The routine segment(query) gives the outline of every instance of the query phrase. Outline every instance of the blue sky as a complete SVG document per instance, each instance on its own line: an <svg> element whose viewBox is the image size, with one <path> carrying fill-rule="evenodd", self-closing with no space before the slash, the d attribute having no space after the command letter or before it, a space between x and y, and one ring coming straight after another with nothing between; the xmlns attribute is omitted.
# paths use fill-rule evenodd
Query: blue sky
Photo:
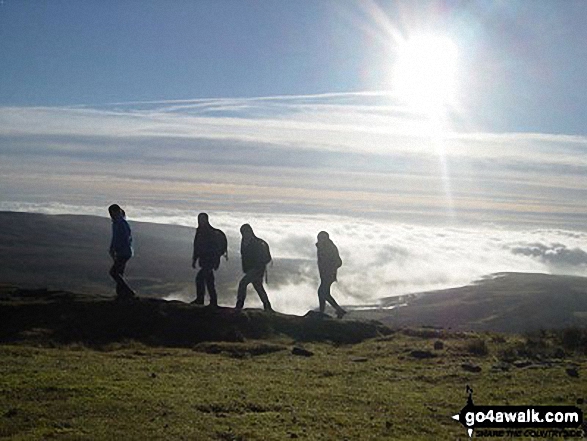
<svg viewBox="0 0 587 441"><path fill-rule="evenodd" d="M587 93L583 83L587 73L587 31L584 26L587 4L583 1L421 1L403 2L381 1L234 1L230 0L170 1L41 1L5 0L0 9L1 105L52 106L180 99L290 95L381 90L389 87L388 71L394 57L393 32L404 35L430 29L453 38L459 48L462 100L468 117L483 130L585 134Z"/></svg>
<svg viewBox="0 0 587 441"><path fill-rule="evenodd" d="M0 201L101 206L118 199L122 204L168 208L320 214L348 214L404 221L502 223L586 229L584 200L587 196L587 88L583 85L587 74L587 2L581 1L255 1L42 1L4 0L0 6ZM394 76L404 42L423 34L449 39L456 50L455 93L435 118L408 103ZM434 82L442 73L425 64L425 81Z"/></svg>
<svg viewBox="0 0 587 441"><path fill-rule="evenodd" d="M128 101L257 96L355 90L362 87L356 60L360 42L343 32L336 16L338 7L328 2L248 2L213 0L209 1L97 1L5 2L2 14L3 59L8 70L3 70L2 83L10 85L2 91L2 102L8 104L63 105Z"/></svg>

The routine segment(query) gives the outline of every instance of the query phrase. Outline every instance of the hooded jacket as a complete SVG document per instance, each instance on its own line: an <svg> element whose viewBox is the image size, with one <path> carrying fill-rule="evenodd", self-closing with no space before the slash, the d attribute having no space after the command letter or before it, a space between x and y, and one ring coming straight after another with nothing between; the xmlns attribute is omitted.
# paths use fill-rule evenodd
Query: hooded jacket
<svg viewBox="0 0 587 441"><path fill-rule="evenodd" d="M133 256L132 237L130 226L124 217L120 216L112 220L112 237L110 247L110 253L114 255L115 258L129 259Z"/></svg>
<svg viewBox="0 0 587 441"><path fill-rule="evenodd" d="M271 257L268 244L264 240L253 235L248 241L242 240L241 243L241 252L242 268L245 273L251 270L264 268L271 261Z"/></svg>
<svg viewBox="0 0 587 441"><path fill-rule="evenodd" d="M199 260L200 267L218 269L220 264L220 257L225 251L226 239L223 232L208 224L206 225L201 225L196 229L196 233L194 239L193 256L193 261Z"/></svg>
<svg viewBox="0 0 587 441"><path fill-rule="evenodd" d="M329 239L321 240L316 243L317 251L318 267L321 280L329 280L336 281L337 274L337 270L342 264L338 249L334 243Z"/></svg>

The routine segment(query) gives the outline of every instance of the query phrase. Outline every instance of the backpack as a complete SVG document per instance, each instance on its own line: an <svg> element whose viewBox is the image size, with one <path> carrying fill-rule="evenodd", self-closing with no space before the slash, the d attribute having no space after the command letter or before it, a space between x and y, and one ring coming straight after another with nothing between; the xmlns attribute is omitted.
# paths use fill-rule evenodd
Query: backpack
<svg viewBox="0 0 587 441"><path fill-rule="evenodd" d="M272 259L270 252L269 245L263 240L259 238L258 237L259 251L259 257L260 261L263 265L267 265Z"/></svg>
<svg viewBox="0 0 587 441"><path fill-rule="evenodd" d="M342 265L342 260L337 251L335 265L337 269L341 267Z"/></svg>
<svg viewBox="0 0 587 441"><path fill-rule="evenodd" d="M219 256L225 255L226 259L227 257L227 238L224 232L219 229L214 229L215 237L215 242L217 250Z"/></svg>

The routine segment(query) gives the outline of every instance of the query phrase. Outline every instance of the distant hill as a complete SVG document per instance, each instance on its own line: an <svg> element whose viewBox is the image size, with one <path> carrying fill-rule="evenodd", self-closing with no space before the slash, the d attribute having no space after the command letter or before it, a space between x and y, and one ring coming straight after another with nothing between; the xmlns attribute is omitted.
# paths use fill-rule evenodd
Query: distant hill
<svg viewBox="0 0 587 441"><path fill-rule="evenodd" d="M458 288L422 293L409 300L407 305L394 309L352 314L356 317L373 318L393 327L423 325L464 330L511 332L520 332L576 326L587 326L587 278L580 277L524 273L500 273L471 285Z"/></svg>
<svg viewBox="0 0 587 441"><path fill-rule="evenodd" d="M114 284L108 274L111 262L108 252L111 235L111 222L109 218L83 215L51 215L15 212L0 212L0 284L6 284L27 288L46 288L93 294L114 294ZM134 239L135 256L127 265L127 279L142 297L184 296L188 299L195 296L194 280L196 271L190 267L195 229L182 226L139 222L130 220ZM229 261L222 260L220 268L216 273L216 282L221 302L232 304L236 297L236 286L242 274L239 255L240 237L235 236L237 232L229 232ZM271 273L272 283L277 284L286 276L292 263L283 258Z"/></svg>
<svg viewBox="0 0 587 441"><path fill-rule="evenodd" d="M114 294L114 284L108 274L111 262L108 252L111 235L111 220L105 217L78 215L52 215L16 212L0 212L0 283L27 288L44 288L99 295ZM183 226L139 222L131 220L135 253L127 267L127 279L142 297L172 297L195 298L194 279L197 272L190 267L195 229ZM216 273L216 283L220 302L231 305L235 302L237 285L242 273L240 261L240 233L236 231L226 231L229 242L228 261L222 259L220 268ZM300 263L296 259L278 258L270 271L271 285L276 286L282 283L290 283L291 275L298 272Z"/></svg>
<svg viewBox="0 0 587 441"><path fill-rule="evenodd" d="M431 326L466 330L516 332L587 325L587 278L538 274L501 273L466 287L402 296L407 306L366 311L352 310L347 317L354 319L378 320L392 327L411 326ZM114 296L114 283L107 274L111 261L108 255L110 236L110 220L104 217L0 212L0 283L30 289L62 290L99 296ZM170 296L195 297L194 278L196 272L190 267L194 228L131 221L136 254L128 265L128 279L142 297L164 298ZM239 244L238 232L227 231L229 242L229 262L223 260L216 277L220 303L234 305L238 280L242 275L238 252ZM272 286L291 282L292 274L297 274L300 262L293 259L280 259L271 271ZM382 299L382 307L398 302L398 298Z"/></svg>

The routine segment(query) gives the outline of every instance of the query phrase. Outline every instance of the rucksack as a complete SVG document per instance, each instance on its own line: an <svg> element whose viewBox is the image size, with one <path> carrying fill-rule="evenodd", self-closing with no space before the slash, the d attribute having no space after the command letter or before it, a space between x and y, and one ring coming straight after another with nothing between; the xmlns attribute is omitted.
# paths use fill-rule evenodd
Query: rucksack
<svg viewBox="0 0 587 441"><path fill-rule="evenodd" d="M341 267L343 262L342 261L339 254L337 252L336 258L335 265L337 269Z"/></svg>
<svg viewBox="0 0 587 441"><path fill-rule="evenodd" d="M263 239L258 238L259 250L259 257L260 261L263 265L267 265L272 259L270 251L269 246Z"/></svg>
<svg viewBox="0 0 587 441"><path fill-rule="evenodd" d="M225 234L222 230L214 228L215 236L216 247L218 252L219 257L220 256L225 255L226 259L227 257L227 238Z"/></svg>

